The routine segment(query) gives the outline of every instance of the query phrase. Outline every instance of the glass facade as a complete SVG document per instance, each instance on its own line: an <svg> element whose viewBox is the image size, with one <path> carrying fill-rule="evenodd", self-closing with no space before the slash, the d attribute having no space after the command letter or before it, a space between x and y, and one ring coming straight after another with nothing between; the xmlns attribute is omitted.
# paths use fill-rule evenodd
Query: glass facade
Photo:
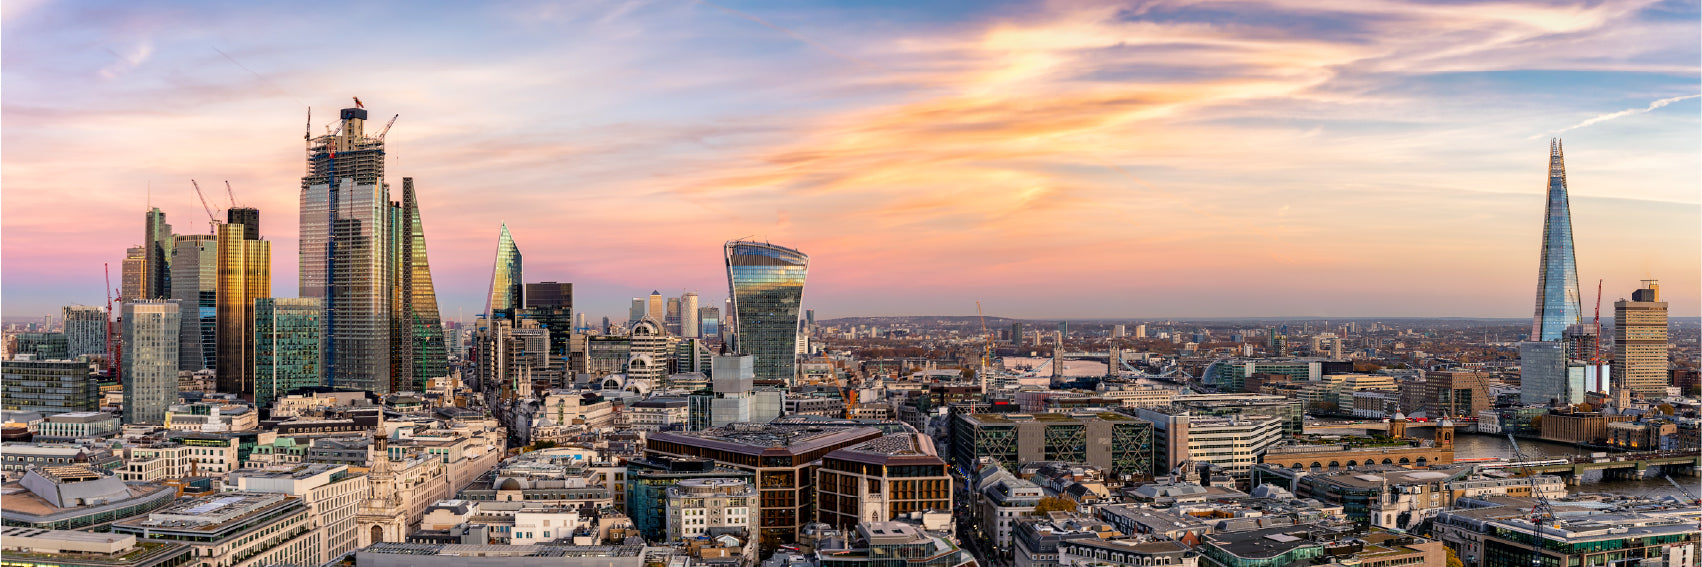
<svg viewBox="0 0 1702 567"><path fill-rule="evenodd" d="M339 127L334 133L313 138L307 148L308 173L302 178L301 195L299 296L321 299L322 368L328 385L388 393L391 382L391 321L395 264L392 232L395 223L384 177L385 148L381 139L363 134L367 110L347 107L340 112Z"/></svg>
<svg viewBox="0 0 1702 567"><path fill-rule="evenodd" d="M732 310L733 348L735 352L755 356L755 379L760 380L791 380L794 376L801 302L809 261L809 257L800 251L766 243L733 240L724 245Z"/></svg>
<svg viewBox="0 0 1702 567"><path fill-rule="evenodd" d="M167 407L176 401L178 393L177 371L180 324L179 303L175 300L142 300L123 304L123 403L125 424L163 424Z"/></svg>
<svg viewBox="0 0 1702 567"><path fill-rule="evenodd" d="M403 325L408 335L399 341L406 343L409 356L403 372L399 372L396 388L423 392L426 380L447 376L447 352L444 333L427 256L427 249L412 178L403 178L402 224L407 236L401 241L403 265L399 273L407 302Z"/></svg>
<svg viewBox="0 0 1702 567"><path fill-rule="evenodd" d="M486 307L487 321L493 321L499 318L512 318L516 309L522 307L522 257L507 227L503 224L500 231L488 302Z"/></svg>
<svg viewBox="0 0 1702 567"><path fill-rule="evenodd" d="M241 394L245 399L253 399L255 389L253 363L254 355L254 298L270 297L270 241L246 239L249 232L243 224L223 224L218 227L216 290L217 334L217 353L216 367L219 392Z"/></svg>
<svg viewBox="0 0 1702 567"><path fill-rule="evenodd" d="M193 371L216 368L217 322L216 284L217 280L217 234L177 236L172 263L172 298L179 300L182 308L178 370Z"/></svg>
<svg viewBox="0 0 1702 567"><path fill-rule="evenodd" d="M65 306L62 311L64 333L67 339L67 356L72 359L84 355L104 355L106 350L107 315L105 308L90 306Z"/></svg>
<svg viewBox="0 0 1702 567"><path fill-rule="evenodd" d="M1581 305L1562 149L1560 142L1554 139L1551 143L1550 168L1542 246L1542 254L1531 341L1560 341L1566 328L1581 321Z"/></svg>
<svg viewBox="0 0 1702 567"><path fill-rule="evenodd" d="M73 412L97 411L100 407L97 379L91 375L89 364L71 361L35 361L13 360L0 362L0 374L4 387L0 394L0 405L6 410L34 411L46 415Z"/></svg>
<svg viewBox="0 0 1702 567"><path fill-rule="evenodd" d="M312 298L262 298L255 300L254 336L255 404L265 408L292 389L322 385L320 323L321 307L320 300Z"/></svg>
<svg viewBox="0 0 1702 567"><path fill-rule="evenodd" d="M145 251L144 262L144 271L140 296L130 296L131 298L164 299L169 297L170 287L170 262L175 243L171 225L166 222L166 215L159 208L152 208L146 214L144 244Z"/></svg>

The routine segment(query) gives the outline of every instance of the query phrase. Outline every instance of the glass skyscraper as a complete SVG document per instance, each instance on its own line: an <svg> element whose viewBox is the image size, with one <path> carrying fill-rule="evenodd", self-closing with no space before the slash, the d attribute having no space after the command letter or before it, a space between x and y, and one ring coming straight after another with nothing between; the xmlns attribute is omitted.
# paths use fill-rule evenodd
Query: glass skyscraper
<svg viewBox="0 0 1702 567"><path fill-rule="evenodd" d="M215 366L219 391L241 395L244 399L253 400L255 395L254 361L254 299L271 297L270 258L270 242L262 239L243 224L226 223L218 226L216 287L217 339L216 349L218 354ZM251 220L258 222L257 210ZM182 307L186 313L191 311L186 304Z"/></svg>
<svg viewBox="0 0 1702 567"><path fill-rule="evenodd" d="M1581 304L1562 148L1560 140L1552 140L1541 261L1532 332L1529 341L1560 341L1566 328L1581 321Z"/></svg>
<svg viewBox="0 0 1702 567"><path fill-rule="evenodd" d="M321 301L313 298L259 298L254 301L254 347L255 404L261 407L268 406L289 391L298 388L323 385L321 369Z"/></svg>
<svg viewBox="0 0 1702 567"><path fill-rule="evenodd" d="M311 138L307 146L308 171L301 184L299 296L321 300L323 366L327 385L388 393L392 379L391 343L395 277L395 217L384 178L385 147L381 137L364 135L364 124L369 114L362 108L345 108L340 111L339 128L332 134Z"/></svg>
<svg viewBox="0 0 1702 567"><path fill-rule="evenodd" d="M67 356L73 359L81 355L106 356L106 335L107 313L104 308L92 306L67 306L62 309L63 331L67 339Z"/></svg>
<svg viewBox="0 0 1702 567"><path fill-rule="evenodd" d="M176 402L178 395L179 302L175 300L140 300L123 303L123 424L164 424L166 410L169 405Z"/></svg>
<svg viewBox="0 0 1702 567"><path fill-rule="evenodd" d="M447 346L429 265L425 240L412 178L404 178L401 213L400 266L398 276L401 280L397 331L398 337L392 341L398 352L396 377L392 386L394 390L424 391L425 380L447 376Z"/></svg>
<svg viewBox="0 0 1702 567"><path fill-rule="evenodd" d="M733 335L732 344L734 352L754 356L755 378L759 380L790 380L794 377L801 301L809 263L809 257L800 251L767 243L744 241L728 241L724 247L729 285Z"/></svg>
<svg viewBox="0 0 1702 567"><path fill-rule="evenodd" d="M217 368L217 256L217 234L177 236L171 265L173 285L171 291L172 298L180 301L180 321L181 325L178 369L183 372Z"/></svg>
<svg viewBox="0 0 1702 567"><path fill-rule="evenodd" d="M523 306L523 283L522 257L506 224L502 224L500 231L488 302L486 309L487 321L494 321L499 318L512 318L515 310Z"/></svg>

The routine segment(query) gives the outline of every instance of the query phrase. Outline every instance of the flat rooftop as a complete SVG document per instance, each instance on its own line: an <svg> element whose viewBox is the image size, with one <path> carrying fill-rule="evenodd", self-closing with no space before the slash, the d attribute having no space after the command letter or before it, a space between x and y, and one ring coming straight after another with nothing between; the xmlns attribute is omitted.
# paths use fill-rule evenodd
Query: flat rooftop
<svg viewBox="0 0 1702 567"><path fill-rule="evenodd" d="M870 427L777 427L764 425L736 424L730 426L694 432L669 431L656 433L649 438L653 441L679 443L697 446L704 446L744 454L761 455L771 449L782 449L794 454L801 454L838 444L850 444L861 438L880 434L880 430Z"/></svg>

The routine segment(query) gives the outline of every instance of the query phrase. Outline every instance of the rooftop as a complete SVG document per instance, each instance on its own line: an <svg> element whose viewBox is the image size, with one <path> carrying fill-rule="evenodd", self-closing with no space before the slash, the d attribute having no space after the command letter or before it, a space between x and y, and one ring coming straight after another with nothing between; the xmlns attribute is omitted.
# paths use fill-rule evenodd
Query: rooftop
<svg viewBox="0 0 1702 567"><path fill-rule="evenodd" d="M772 449L780 449L793 454L802 454L834 445L851 443L862 437L879 434L880 430L869 427L778 427L756 424L735 424L729 426L694 432L669 431L656 433L649 438L654 441L678 443L711 447L739 454L762 455Z"/></svg>

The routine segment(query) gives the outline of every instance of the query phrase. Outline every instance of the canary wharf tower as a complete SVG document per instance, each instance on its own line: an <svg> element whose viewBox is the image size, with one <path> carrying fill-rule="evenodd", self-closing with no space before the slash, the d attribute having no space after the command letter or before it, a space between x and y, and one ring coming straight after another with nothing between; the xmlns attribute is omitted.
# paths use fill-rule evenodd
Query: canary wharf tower
<svg viewBox="0 0 1702 567"><path fill-rule="evenodd" d="M1561 341L1564 330L1569 326L1580 322L1581 304L1562 148L1560 140L1552 140L1542 249L1531 341Z"/></svg>
<svg viewBox="0 0 1702 567"><path fill-rule="evenodd" d="M754 356L755 380L792 380L794 373L801 300L809 263L809 256L797 250L765 243L746 241L730 241L724 245L733 320L732 346L735 352Z"/></svg>

